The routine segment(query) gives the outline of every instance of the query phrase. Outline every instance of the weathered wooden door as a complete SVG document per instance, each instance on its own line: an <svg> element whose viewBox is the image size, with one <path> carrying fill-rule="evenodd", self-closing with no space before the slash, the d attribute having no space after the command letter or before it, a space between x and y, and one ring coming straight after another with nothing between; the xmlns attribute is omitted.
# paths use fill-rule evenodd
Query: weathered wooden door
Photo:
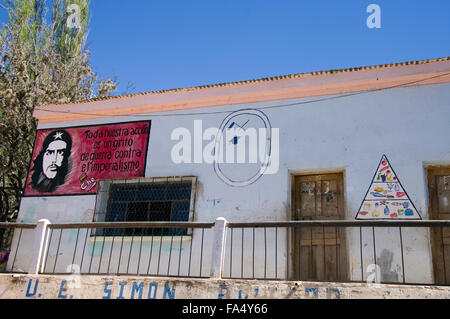
<svg viewBox="0 0 450 319"><path fill-rule="evenodd" d="M450 167L440 167L438 168L432 168L428 169L428 175L429 205L430 219L437 220L450 220ZM450 229L444 227L442 228L434 228L431 230L434 277L436 284L450 284Z"/></svg>
<svg viewBox="0 0 450 319"><path fill-rule="evenodd" d="M337 281L344 280L346 276L346 256L344 238L345 230L334 227L326 227L295 228L293 234L293 250L294 280L325 281ZM303 175L293 175L293 182L292 203L294 220L336 220L345 219L343 196L343 176L340 172L331 174Z"/></svg>

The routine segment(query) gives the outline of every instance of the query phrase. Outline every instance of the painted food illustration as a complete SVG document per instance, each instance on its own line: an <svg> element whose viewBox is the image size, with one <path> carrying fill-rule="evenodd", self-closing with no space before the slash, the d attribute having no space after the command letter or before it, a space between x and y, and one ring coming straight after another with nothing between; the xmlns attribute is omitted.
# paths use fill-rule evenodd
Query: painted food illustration
<svg viewBox="0 0 450 319"><path fill-rule="evenodd" d="M415 208L401 184L390 164L386 156L383 155L377 170L367 193L363 201L356 217L356 219L421 219L420 215Z"/></svg>

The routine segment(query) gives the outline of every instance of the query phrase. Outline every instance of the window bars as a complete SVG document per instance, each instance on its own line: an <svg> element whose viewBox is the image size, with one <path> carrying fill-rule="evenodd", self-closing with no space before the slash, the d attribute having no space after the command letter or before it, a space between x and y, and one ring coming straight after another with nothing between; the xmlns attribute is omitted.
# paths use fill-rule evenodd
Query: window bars
<svg viewBox="0 0 450 319"><path fill-rule="evenodd" d="M102 181L97 198L96 209L93 221L102 222L150 222L154 221L181 222L193 221L193 211L195 196L196 178L191 176L185 176L183 177L147 178L127 180ZM188 235L187 229L166 228L156 229L134 228L114 228L112 229L99 229L98 235L111 236L124 235L122 236L143 235L160 235L164 236L175 235Z"/></svg>

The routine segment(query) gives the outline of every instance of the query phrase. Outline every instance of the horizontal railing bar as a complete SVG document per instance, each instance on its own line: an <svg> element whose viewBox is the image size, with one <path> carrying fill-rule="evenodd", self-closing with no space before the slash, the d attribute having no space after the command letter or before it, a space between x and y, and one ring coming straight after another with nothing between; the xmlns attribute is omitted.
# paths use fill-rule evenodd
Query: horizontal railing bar
<svg viewBox="0 0 450 319"><path fill-rule="evenodd" d="M174 199L168 200L151 200L151 201L143 199L144 200L140 200L136 199L137 200L133 200L133 203L149 203L149 202L153 203L166 202L170 201L171 202L184 202L189 203L189 198L188 200L184 199L180 199L178 200ZM131 201L127 200L112 200L111 202L115 204L118 203L128 203Z"/></svg>
<svg viewBox="0 0 450 319"><path fill-rule="evenodd" d="M450 227L450 220L422 220L408 221L404 220L362 221L338 220L307 220L305 221L288 221L266 222L228 222L226 226L230 228L287 227L313 227L317 226L334 227ZM78 223L48 224L49 228L63 229L68 228L210 228L214 227L214 223L190 222L99 222L95 223ZM13 223L0 223L0 229L16 228L31 229L36 228L37 224Z"/></svg>
<svg viewBox="0 0 450 319"><path fill-rule="evenodd" d="M285 227L291 228L302 227L313 227L317 226L334 227L450 227L450 220L432 220L410 221L391 220L377 221L360 221L338 220L318 220L314 221L309 220L305 221L289 221L267 222L231 222L227 223L227 227L232 228L244 228ZM63 229L78 228L210 228L214 227L214 223L188 222L101 222L97 223L78 223L48 224L49 228ZM32 229L36 228L36 224L6 223L0 223L0 229L17 228Z"/></svg>
<svg viewBox="0 0 450 319"><path fill-rule="evenodd" d="M13 223L0 223L0 229L18 228L28 229L32 229L36 228L37 225L35 224L31 224Z"/></svg>
<svg viewBox="0 0 450 319"><path fill-rule="evenodd" d="M214 223L188 222L101 222L97 223L77 223L55 224L49 224L48 227L54 229L61 229L96 228L210 228L214 227Z"/></svg>
<svg viewBox="0 0 450 319"><path fill-rule="evenodd" d="M109 273L102 273L94 272L96 273L90 272L92 273L86 272L82 272L78 274L80 275L99 276L123 276L150 277L148 276L155 277L180 278L199 279L207 279L210 277L206 276L199 276L195 275L195 276L192 275L188 277L184 277L175 275L159 274L160 275L156 274L148 273L150 274L142 273L138 274L126 273L117 273L113 272ZM42 273L48 275L63 276L67 276L68 273L60 272L44 272ZM19 274L25 274L27 273L23 273L17 272Z"/></svg>
<svg viewBox="0 0 450 319"><path fill-rule="evenodd" d="M256 228L285 227L289 228L322 226L327 227L450 227L450 220L430 220L402 221L398 220L370 221L360 221L338 220L318 220L314 221L309 220L305 221L289 221L267 222L231 222L227 223L227 227L232 228Z"/></svg>

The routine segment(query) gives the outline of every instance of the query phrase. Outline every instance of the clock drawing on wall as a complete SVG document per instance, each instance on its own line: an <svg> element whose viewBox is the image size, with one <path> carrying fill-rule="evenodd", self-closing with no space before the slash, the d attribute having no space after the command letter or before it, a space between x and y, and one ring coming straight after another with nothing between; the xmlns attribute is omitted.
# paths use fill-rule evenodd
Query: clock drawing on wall
<svg viewBox="0 0 450 319"><path fill-rule="evenodd" d="M272 128L268 117L261 111L254 109L242 109L228 115L223 121L217 133L214 151L214 170L216 174L222 181L231 186L236 187L243 187L252 184L262 177L270 164L272 143Z"/></svg>

